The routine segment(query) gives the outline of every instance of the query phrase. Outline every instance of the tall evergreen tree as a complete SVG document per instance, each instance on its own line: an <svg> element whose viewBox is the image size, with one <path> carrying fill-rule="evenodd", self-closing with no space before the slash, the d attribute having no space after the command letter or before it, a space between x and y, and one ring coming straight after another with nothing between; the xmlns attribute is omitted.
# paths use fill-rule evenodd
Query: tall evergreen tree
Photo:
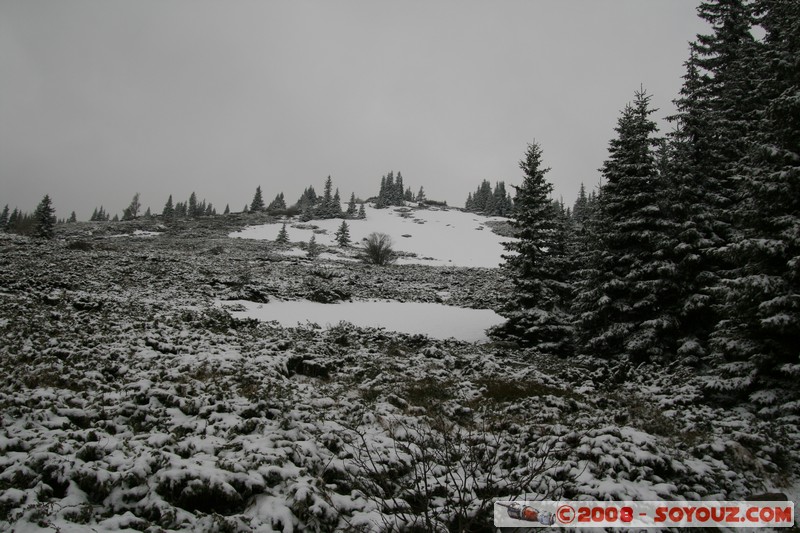
<svg viewBox="0 0 800 533"><path fill-rule="evenodd" d="M165 220L169 221L173 219L175 215L175 208L174 210L172 195L170 195L162 211L162 215Z"/></svg>
<svg viewBox="0 0 800 533"><path fill-rule="evenodd" d="M665 183L658 174L654 150L660 141L655 136L657 127L651 119L650 96L639 90L633 103L625 107L616 127L617 137L609 142L609 157L601 168L605 181L600 199L601 222L597 229L599 240L592 277L583 281L578 302L580 313L578 321L582 344L590 353L608 358L630 358L634 361L670 358L674 353L677 327L675 315L679 290L674 276L675 266L669 255L674 244L670 237L675 230L664 210Z"/></svg>
<svg viewBox="0 0 800 533"><path fill-rule="evenodd" d="M268 211L279 210L286 210L287 208L283 192L280 192L275 198L269 205L267 208Z"/></svg>
<svg viewBox="0 0 800 533"><path fill-rule="evenodd" d="M329 216L332 218L338 218L342 217L341 200L340 194L338 188L337 188L334 193L331 204L330 208L330 212Z"/></svg>
<svg viewBox="0 0 800 533"><path fill-rule="evenodd" d="M740 162L746 151L751 119L757 105L756 76L751 75L759 45L751 34L754 17L751 3L744 0L713 0L700 3L697 14L710 25L711 33L698 36L692 44L680 97L674 102L679 112L670 118L677 125L666 148L668 159L662 174L667 172L672 183L668 195L670 216L677 225L676 241L673 252L677 275L681 281L678 355L705 359L708 352L708 337L720 318L723 308L718 300L724 297L724 279L733 268L729 255L724 252L737 237L733 217L740 197Z"/></svg>
<svg viewBox="0 0 800 533"><path fill-rule="evenodd" d="M366 219L366 215L365 208L363 203L361 203L359 207L357 218L360 219Z"/></svg>
<svg viewBox="0 0 800 533"><path fill-rule="evenodd" d="M5 229L8 224L9 218L9 208L8 204L6 204L3 210L0 214L0 229Z"/></svg>
<svg viewBox="0 0 800 533"><path fill-rule="evenodd" d="M54 235L54 231L56 220L55 211L50 200L49 195L45 195L37 207L34 214L34 230L37 237L48 239L52 239Z"/></svg>
<svg viewBox="0 0 800 533"><path fill-rule="evenodd" d="M342 223L335 233L335 239L340 247L345 247L349 246L350 242L350 236L349 227L346 221L342 221Z"/></svg>
<svg viewBox="0 0 800 533"><path fill-rule="evenodd" d="M573 205L572 213L574 221L578 224L582 226L585 222L587 218L588 203L588 199L585 188L584 183L581 183L579 191L578 197Z"/></svg>
<svg viewBox="0 0 800 533"><path fill-rule="evenodd" d="M356 201L354 191L351 195L346 212L347 218L354 218L357 213Z"/></svg>
<svg viewBox="0 0 800 533"><path fill-rule="evenodd" d="M542 168L542 150L537 143L529 144L525 157L519 164L524 174L522 184L516 188L515 204L517 208L510 222L519 239L504 243L505 248L512 253L503 256L515 287L512 298L502 313L508 320L498 331L524 342L537 346L542 351L567 355L571 351L572 337L571 319L567 311L569 288L564 282L564 274L557 269L559 249L555 238L556 232L555 209L550 197L552 186L544 177L550 168Z"/></svg>
<svg viewBox="0 0 800 533"><path fill-rule="evenodd" d="M397 176L395 182L395 187L392 196L392 201L393 205L403 205L405 188L403 181L402 173L398 171Z"/></svg>
<svg viewBox="0 0 800 533"><path fill-rule="evenodd" d="M323 196L321 204L316 214L320 218L333 218L334 214L332 180L330 174L325 181Z"/></svg>
<svg viewBox="0 0 800 533"><path fill-rule="evenodd" d="M187 207L186 216L193 218L198 217L199 215L198 205L196 193L193 191L190 196Z"/></svg>
<svg viewBox="0 0 800 533"><path fill-rule="evenodd" d="M797 379L799 364L797 345L800 333L800 188L800 3L786 0L760 1L755 4L761 14L760 23L766 32L759 59L748 74L749 78L759 80L755 94L749 95L751 100L762 104L753 116L748 151L739 163L743 199L736 207L737 238L722 251L734 267L718 287L721 320L717 323L711 338L711 347L720 365L719 379L712 382L713 387L737 399L748 397L766 412L775 412L788 404L796 404L800 395Z"/></svg>
<svg viewBox="0 0 800 533"><path fill-rule="evenodd" d="M261 187L257 185L257 188L253 198L250 204L250 211L264 211L265 206L262 194Z"/></svg>
<svg viewBox="0 0 800 533"><path fill-rule="evenodd" d="M123 211L123 220L132 220L136 218L140 209L141 205L139 201L140 196L138 192L133 196L131 203Z"/></svg>

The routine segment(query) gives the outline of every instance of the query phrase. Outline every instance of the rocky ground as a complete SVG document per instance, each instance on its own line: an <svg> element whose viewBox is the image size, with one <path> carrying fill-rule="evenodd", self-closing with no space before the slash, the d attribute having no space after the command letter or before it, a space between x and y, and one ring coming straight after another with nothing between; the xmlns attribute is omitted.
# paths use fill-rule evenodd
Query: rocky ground
<svg viewBox="0 0 800 533"><path fill-rule="evenodd" d="M699 376L686 370L628 369L632 378L621 383L617 371L590 359L558 360L502 342L474 345L342 324L326 330L312 324L290 329L232 317L216 300L384 298L431 302L446 294L449 305L498 309L509 286L501 270L409 266L374 267L360 264L283 257L274 244L225 237L255 219L239 215L161 226L155 221L60 225L56 240L45 242L0 233L0 420L0 530L277 531L491 530L491 501L496 497L630 499L735 499L796 484L797 422L769 420L754 412L709 407L702 396Z"/></svg>

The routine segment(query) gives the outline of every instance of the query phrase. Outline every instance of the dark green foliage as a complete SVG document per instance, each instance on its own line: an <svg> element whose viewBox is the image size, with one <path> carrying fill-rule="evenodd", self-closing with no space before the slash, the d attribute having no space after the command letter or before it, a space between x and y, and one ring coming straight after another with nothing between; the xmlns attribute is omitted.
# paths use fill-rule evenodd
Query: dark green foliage
<svg viewBox="0 0 800 533"><path fill-rule="evenodd" d="M281 244L286 244L289 242L288 233L286 228L286 224L284 223L276 238L276 243Z"/></svg>
<svg viewBox="0 0 800 533"><path fill-rule="evenodd" d="M253 198L250 204L250 212L262 211L265 209L265 205L262 194L261 187L257 185L257 188Z"/></svg>
<svg viewBox="0 0 800 533"><path fill-rule="evenodd" d="M6 204L3 210L0 214L0 229L4 229L7 227L9 220L9 209L8 204Z"/></svg>
<svg viewBox="0 0 800 533"><path fill-rule="evenodd" d="M284 195L281 191L276 197L269 205L267 208L267 211L282 211L287 209Z"/></svg>
<svg viewBox="0 0 800 533"><path fill-rule="evenodd" d="M98 208L95 208L90 218L90 221L100 221L98 222L107 221L110 219L110 215L104 211L103 205Z"/></svg>
<svg viewBox="0 0 800 533"><path fill-rule="evenodd" d="M340 247L345 247L349 246L350 242L350 236L349 227L346 222L347 221L342 221L342 223L335 233L335 238Z"/></svg>
<svg viewBox="0 0 800 533"><path fill-rule="evenodd" d="M355 218L357 214L356 200L354 192L351 195L346 212L346 218Z"/></svg>
<svg viewBox="0 0 800 533"><path fill-rule="evenodd" d="M320 253L320 248L316 241L315 235L312 235L308 243L307 248L307 256L311 259L315 259Z"/></svg>
<svg viewBox="0 0 800 533"><path fill-rule="evenodd" d="M800 336L800 186L800 68L800 7L797 2L783 1L767 2L756 3L766 35L757 65L747 73L762 80L746 100L760 104L749 125L748 152L738 163L742 199L735 208L735 238L719 252L733 266L716 286L720 319L716 324L711 337L712 352L721 365L721 379L711 384L712 389L738 399L748 397L768 411L776 411L775 398L787 403L799 397L796 381L800 364L797 347Z"/></svg>
<svg viewBox="0 0 800 533"><path fill-rule="evenodd" d="M475 192L469 194L465 206L466 211L480 213L490 216L510 216L513 206L513 202L510 194L506 192L505 183L501 181L496 183L493 190L488 180L483 180L481 184Z"/></svg>
<svg viewBox="0 0 800 533"><path fill-rule="evenodd" d="M55 211L50 200L49 195L45 195L37 207L34 214L34 235L40 238L49 239L53 239L56 220Z"/></svg>
<svg viewBox="0 0 800 533"><path fill-rule="evenodd" d="M567 273L560 269L563 262L564 247L558 244L557 207L550 198L553 186L544 178L549 169L542 167L542 151L537 143L529 144L525 157L520 163L523 174L523 182L516 190L514 217L509 221L519 240L503 243L510 254L503 256L506 261L505 265L512 277L515 289L508 304L501 313L509 320L495 332L534 346L545 352L567 354L571 351L572 339L572 329L568 309L569 288L565 281Z"/></svg>
<svg viewBox="0 0 800 533"><path fill-rule="evenodd" d="M404 185L402 173L398 172L396 176L392 170L387 175L382 177L379 192L375 204L375 208L381 208L389 206L402 206L407 199L411 196L410 192L410 188L406 189Z"/></svg>
<svg viewBox="0 0 800 533"><path fill-rule="evenodd" d="M578 301L580 341L587 352L607 358L629 356L636 362L658 357L668 359L674 354L676 331L674 312L678 298L674 264L670 258L672 226L664 211L663 201L667 188L657 171L655 149L660 141L655 136L656 126L649 116L654 112L649 106L650 97L643 92L637 92L634 102L625 107L616 127L617 137L609 143L609 157L601 168L605 179L600 201L597 248L593 259L594 269L581 283L580 297Z"/></svg>
<svg viewBox="0 0 800 533"><path fill-rule="evenodd" d="M131 203L123 211L123 215L122 220L131 220L135 219L138 215L141 205L139 199L140 196L138 192L133 196Z"/></svg>

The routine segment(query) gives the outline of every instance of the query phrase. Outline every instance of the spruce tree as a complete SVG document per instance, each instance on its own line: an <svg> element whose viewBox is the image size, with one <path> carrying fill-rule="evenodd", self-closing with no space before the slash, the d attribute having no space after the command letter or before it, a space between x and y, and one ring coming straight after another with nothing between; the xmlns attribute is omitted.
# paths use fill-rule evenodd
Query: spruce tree
<svg viewBox="0 0 800 533"><path fill-rule="evenodd" d="M75 211L72 211L69 218L68 217L67 223L76 223L77 221L77 216ZM3 220L0 220L1 223L2 221ZM0 224L0 225L1 226L3 224Z"/></svg>
<svg viewBox="0 0 800 533"><path fill-rule="evenodd" d="M387 189L386 186L386 176L382 176L378 195L375 203L375 207L379 209L383 208L387 205L386 202Z"/></svg>
<svg viewBox="0 0 800 533"><path fill-rule="evenodd" d="M36 237L47 239L52 239L54 235L54 231L56 220L55 211L50 200L49 195L45 195L37 207L34 213L34 233Z"/></svg>
<svg viewBox="0 0 800 533"><path fill-rule="evenodd" d="M287 208L284 195L281 191L270 204L267 208L268 211L283 210Z"/></svg>
<svg viewBox="0 0 800 533"><path fill-rule="evenodd" d="M404 195L405 189L401 172L398 171L392 196L392 201L393 205L402 205L404 200Z"/></svg>
<svg viewBox="0 0 800 533"><path fill-rule="evenodd" d="M366 215L365 208L363 203L361 203L359 207L357 218L360 219L366 219Z"/></svg>
<svg viewBox="0 0 800 533"><path fill-rule="evenodd" d="M571 320L567 310L568 288L563 280L564 273L557 270L559 252L556 241L556 211L550 197L552 186L544 177L550 168L542 168L542 150L536 142L529 145L524 158L519 164L524 174L522 184L516 188L515 202L517 209L510 223L517 235L517 240L504 243L505 249L513 253L503 256L515 288L512 297L501 314L509 320L496 331L547 352L565 355L571 351L572 339Z"/></svg>
<svg viewBox="0 0 800 533"><path fill-rule="evenodd" d="M288 232L286 228L286 224L284 223L279 231L279 232L276 239L276 243L281 244L288 244L289 241Z"/></svg>
<svg viewBox="0 0 800 533"><path fill-rule="evenodd" d="M340 247L345 247L349 246L350 242L350 238L349 227L346 222L347 221L342 221L342 223L338 229L335 234L335 238L337 242Z"/></svg>
<svg viewBox="0 0 800 533"><path fill-rule="evenodd" d="M667 185L657 172L655 149L660 140L655 137L657 127L651 119L650 96L643 91L637 91L634 102L625 107L615 129L618 136L609 143L609 157L601 168L605 181L600 199L600 223L597 228L599 248L594 258L593 277L584 280L578 301L581 341L587 352L607 358L629 358L637 363L652 358L667 360L674 354L677 333L676 308L678 304L678 285L675 279L675 267L670 255L674 245L674 227L665 211L664 201Z"/></svg>
<svg viewBox="0 0 800 533"><path fill-rule="evenodd" d="M332 199L329 217L332 218L341 218L343 214L341 207L341 199L340 194L338 188L337 188Z"/></svg>
<svg viewBox="0 0 800 533"><path fill-rule="evenodd" d="M20 216L18 208L15 207L9 216L8 221L6 225L6 230L10 231L14 231L15 226Z"/></svg>
<svg viewBox="0 0 800 533"><path fill-rule="evenodd" d="M0 214L0 229L4 229L7 227L9 219L9 208L8 204L6 204L3 210Z"/></svg>
<svg viewBox="0 0 800 533"><path fill-rule="evenodd" d="M673 252L676 271L681 286L679 324L681 335L677 349L679 356L705 360L709 351L709 334L724 316L725 280L735 268L731 256L726 251L738 237L734 218L741 195L740 163L746 152L751 129L751 119L758 105L759 94L754 70L759 45L751 34L754 18L751 2L740 0L713 0L700 3L698 14L710 25L711 33L700 35L692 44L680 97L674 102L679 112L670 118L677 125L666 147L667 161L661 174L668 174L671 184L668 196L670 216L678 228Z"/></svg>
<svg viewBox="0 0 800 533"><path fill-rule="evenodd" d="M175 209L173 203L172 195L170 195L162 211L162 215L165 220L170 222L174 218L175 214Z"/></svg>
<svg viewBox="0 0 800 533"><path fill-rule="evenodd" d="M223 215L227 215L231 213L230 212L229 204L226 204Z"/></svg>
<svg viewBox="0 0 800 533"><path fill-rule="evenodd" d="M132 220L136 218L140 209L140 205L139 198L140 196L138 192L133 196L131 203L123 211L123 220Z"/></svg>
<svg viewBox="0 0 800 533"><path fill-rule="evenodd" d="M587 218L588 200L584 184L581 183L578 195L578 197L573 205L572 214L574 220L576 224L583 226Z"/></svg>
<svg viewBox="0 0 800 533"><path fill-rule="evenodd" d="M357 213L356 201L354 191L351 195L346 212L347 218L354 218Z"/></svg>
<svg viewBox="0 0 800 533"><path fill-rule="evenodd" d="M311 259L315 259L320 253L319 245L316 242L315 235L312 234L307 246L307 256Z"/></svg>
<svg viewBox="0 0 800 533"><path fill-rule="evenodd" d="M797 347L800 336L800 181L800 29L800 5L795 1L757 1L761 25L766 32L759 58L748 76L760 80L755 94L748 96L762 106L752 116L749 150L739 163L742 198L735 211L736 237L722 252L733 266L717 286L720 319L711 335L712 352L719 364L719 378L709 383L712 388L737 400L749 398L766 414L779 413L787 405L795 405L800 397L800 388L797 383L798 353ZM796 413L796 408L789 408L784 414Z"/></svg>
<svg viewBox="0 0 800 533"><path fill-rule="evenodd" d="M199 213L196 193L193 191L190 196L187 209L186 216L193 218L198 217L200 213Z"/></svg>
<svg viewBox="0 0 800 533"><path fill-rule="evenodd" d="M264 201L262 195L261 187L258 185L256 191L250 205L250 211L254 212L259 211L263 211L265 207Z"/></svg>
<svg viewBox="0 0 800 533"><path fill-rule="evenodd" d="M341 208L335 209L333 203L334 203L332 187L332 177L329 175L326 180L321 204L315 213L318 218L327 219L336 216L334 212Z"/></svg>
<svg viewBox="0 0 800 533"><path fill-rule="evenodd" d="M426 200L424 189L425 188L421 187L420 188L415 199L415 201L420 202L422 202Z"/></svg>

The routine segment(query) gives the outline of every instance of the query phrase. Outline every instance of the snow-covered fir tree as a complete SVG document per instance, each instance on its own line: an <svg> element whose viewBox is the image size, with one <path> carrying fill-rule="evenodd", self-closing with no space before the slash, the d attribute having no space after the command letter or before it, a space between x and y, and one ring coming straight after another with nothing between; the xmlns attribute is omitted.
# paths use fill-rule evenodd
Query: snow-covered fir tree
<svg viewBox="0 0 800 533"><path fill-rule="evenodd" d="M288 233L285 222L281 228L276 238L276 243L281 244L288 244L289 241Z"/></svg>
<svg viewBox="0 0 800 533"><path fill-rule="evenodd" d="M351 195L346 212L346 218L354 218L357 214L356 200L354 192Z"/></svg>
<svg viewBox="0 0 800 533"><path fill-rule="evenodd" d="M287 207L284 195L281 191L269 205L267 208L268 211L285 210Z"/></svg>
<svg viewBox="0 0 800 533"><path fill-rule="evenodd" d="M141 205L139 200L140 196L138 192L132 198L130 205L123 210L123 215L122 220L132 220L136 218L140 209Z"/></svg>
<svg viewBox="0 0 800 533"><path fill-rule="evenodd" d="M319 246L316 241L315 235L312 235L307 245L307 257L314 259L320 254L320 250Z"/></svg>
<svg viewBox="0 0 800 533"><path fill-rule="evenodd" d="M265 205L262 194L261 187L257 185L257 188L253 198L250 204L250 212L262 211L265 209Z"/></svg>
<svg viewBox="0 0 800 533"><path fill-rule="evenodd" d="M609 156L602 168L604 183L600 200L600 219L593 277L583 280L578 300L580 340L587 353L607 358L630 357L634 362L655 358L666 360L673 357L677 332L675 313L678 297L678 289L674 274L675 266L670 257L674 244L672 237L675 228L663 209L667 185L657 172L655 148L660 141L655 137L657 126L651 118L650 97L643 91L638 91L633 102L625 107L615 129L617 136L609 143Z"/></svg>
<svg viewBox="0 0 800 533"><path fill-rule="evenodd" d="M760 52L748 77L760 80L755 94L747 95L748 100L761 103L749 126L748 152L740 161L737 179L743 189L734 214L735 238L721 251L734 267L723 275L716 292L719 300L720 319L711 336L712 353L720 365L719 379L708 383L711 389L737 400L748 399L756 403L763 412L792 414L797 410L783 407L797 402L800 392L797 381L800 370L797 347L800 336L800 181L800 34L800 3L787 1L762 1L755 4L760 14L759 23L766 32Z"/></svg>
<svg viewBox="0 0 800 533"><path fill-rule="evenodd" d="M162 211L162 215L165 220L169 221L173 219L175 215L175 209L173 203L172 195L169 195L168 199Z"/></svg>
<svg viewBox="0 0 800 533"><path fill-rule="evenodd" d="M505 248L512 253L503 256L514 284L514 289L507 307L500 312L509 320L496 332L535 346L542 351L564 355L570 353L572 344L572 329L568 306L569 288L564 281L564 273L558 270L560 252L556 240L556 208L550 197L552 185L544 178L549 169L542 166L542 150L537 143L529 144L525 157L519 164L524 174L522 183L516 190L515 204L517 208L510 222L517 235L517 240L504 243Z"/></svg>
<svg viewBox="0 0 800 533"><path fill-rule="evenodd" d="M54 235L56 221L55 210L52 205L49 195L45 195L37 207L34 214L34 228L35 236L46 239L52 239Z"/></svg>
<svg viewBox="0 0 800 533"><path fill-rule="evenodd" d="M351 240L350 235L349 227L346 221L342 221L342 223L337 230L335 234L335 239L337 243L340 247L345 247L349 246Z"/></svg>

